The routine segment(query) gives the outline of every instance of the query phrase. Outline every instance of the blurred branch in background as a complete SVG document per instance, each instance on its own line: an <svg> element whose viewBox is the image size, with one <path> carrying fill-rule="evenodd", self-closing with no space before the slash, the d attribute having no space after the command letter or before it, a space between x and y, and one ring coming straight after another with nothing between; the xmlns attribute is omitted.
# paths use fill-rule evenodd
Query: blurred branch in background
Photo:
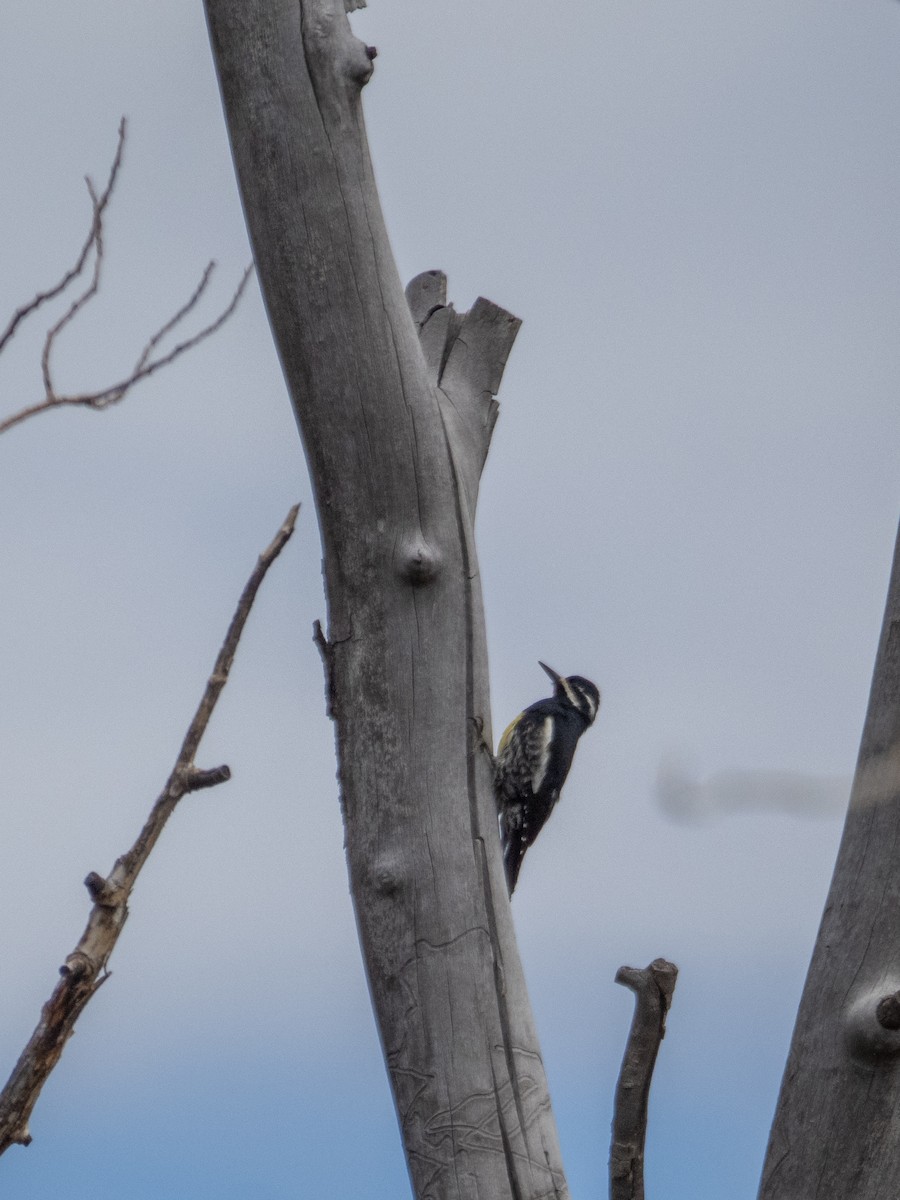
<svg viewBox="0 0 900 1200"><path fill-rule="evenodd" d="M81 1012L109 975L107 964L128 915L128 901L138 876L179 800L186 794L227 781L231 772L225 765L206 770L197 768L193 760L220 694L226 684L241 634L262 581L294 530L299 505L291 509L270 545L262 554L243 591L194 718L189 727L171 773L133 847L117 860L108 879L92 871L84 881L94 903L83 936L60 969L61 978L42 1010L40 1021L0 1095L0 1155L13 1144L30 1145L29 1118L41 1091L58 1060Z"/></svg>
<svg viewBox="0 0 900 1200"><path fill-rule="evenodd" d="M127 126L124 116L119 124L117 148L105 187L99 195L90 177L85 178L92 205L91 227L76 262L52 287L37 294L15 311L0 336L0 354L5 349L23 322L46 303L65 293L73 282L83 274L93 252L93 267L90 280L46 334L41 359L44 398L0 421L0 433L4 433L28 418L53 408L64 406L78 406L101 410L119 401L138 383L170 364L218 330L235 310L252 272L252 265L246 269L229 303L214 320L164 354L154 358L161 343L195 308L206 290L215 267L214 261L207 265L195 290L182 307L151 336L130 372L113 384L99 389L73 394L60 394L51 371L51 357L57 337L99 292L104 252L103 227L104 213L111 199L122 162Z"/></svg>
<svg viewBox="0 0 900 1200"><path fill-rule="evenodd" d="M681 760L672 757L662 760L658 770L655 793L656 800L665 814L677 822L692 823L739 812L779 812L800 817L824 819L840 818L845 813L851 785L850 777L820 776L785 770L737 770L717 771L703 780Z"/></svg>

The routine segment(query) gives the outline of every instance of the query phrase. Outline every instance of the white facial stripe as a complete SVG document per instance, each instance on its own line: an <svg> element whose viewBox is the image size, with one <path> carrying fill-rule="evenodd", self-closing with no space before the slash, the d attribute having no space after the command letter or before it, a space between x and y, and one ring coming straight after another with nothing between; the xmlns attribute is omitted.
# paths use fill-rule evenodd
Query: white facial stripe
<svg viewBox="0 0 900 1200"><path fill-rule="evenodd" d="M550 745L553 731L553 719L548 716L544 721L541 733L542 744L537 766L532 778L532 792L537 793L545 776L549 762Z"/></svg>
<svg viewBox="0 0 900 1200"><path fill-rule="evenodd" d="M583 699L587 707L590 721L593 722L599 709L599 697L595 700L593 695L585 693Z"/></svg>
<svg viewBox="0 0 900 1200"><path fill-rule="evenodd" d="M580 707L579 698L574 692L566 678L561 678L559 682L572 706L577 708Z"/></svg>

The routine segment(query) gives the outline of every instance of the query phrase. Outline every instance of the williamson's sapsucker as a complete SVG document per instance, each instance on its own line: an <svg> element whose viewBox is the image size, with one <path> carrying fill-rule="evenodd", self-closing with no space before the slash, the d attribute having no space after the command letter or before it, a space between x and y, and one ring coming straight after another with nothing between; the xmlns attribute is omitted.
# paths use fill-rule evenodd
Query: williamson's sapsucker
<svg viewBox="0 0 900 1200"><path fill-rule="evenodd" d="M494 789L498 807L503 858L509 894L513 893L526 851L532 845L556 804L571 765L578 740L595 719L600 705L600 691L591 681L579 676L563 677L544 664L540 665L555 683L553 696L532 704L516 717L501 736L494 768Z"/></svg>

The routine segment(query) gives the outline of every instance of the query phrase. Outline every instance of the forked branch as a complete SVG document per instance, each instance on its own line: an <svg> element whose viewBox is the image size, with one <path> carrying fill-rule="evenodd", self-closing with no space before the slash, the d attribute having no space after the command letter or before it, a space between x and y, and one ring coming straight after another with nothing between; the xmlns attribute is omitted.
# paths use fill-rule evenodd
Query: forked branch
<svg viewBox="0 0 900 1200"><path fill-rule="evenodd" d="M179 800L186 794L224 782L231 777L227 765L204 770L195 766L195 756L220 694L227 681L241 634L262 581L293 532L299 507L292 508L269 546L261 555L243 591L199 705L186 734L171 773L133 847L118 859L108 878L92 871L84 881L93 902L85 932L60 969L61 978L44 1007L38 1024L0 1096L0 1155L14 1144L28 1145L31 1141L28 1123L39 1094L58 1060L81 1012L109 975L107 964L128 915L128 901L138 876Z"/></svg>
<svg viewBox="0 0 900 1200"><path fill-rule="evenodd" d="M622 966L615 979L635 992L635 1010L616 1091L610 1158L610 1200L644 1200L644 1150L647 1126L649 1094L653 1071L660 1044L665 1032L665 1024L678 974L676 965L663 959L655 959L645 970Z"/></svg>
<svg viewBox="0 0 900 1200"><path fill-rule="evenodd" d="M60 393L53 377L51 358L58 337L99 292L104 257L104 214L112 196L121 165L126 134L126 120L120 122L117 148L105 188L99 194L89 176L86 182L92 206L92 219L89 233L75 263L54 286L38 294L14 313L0 337L0 354L14 335L22 322L47 302L63 294L84 271L93 253L93 265L90 280L46 334L41 359L41 368L44 398L20 410L0 422L0 434L39 413L61 406L79 406L99 410L118 402L137 384L173 362L217 331L233 313L245 289L253 267L246 269L228 304L216 318L196 333L163 354L158 353L161 342L178 327L195 308L206 290L215 267L214 261L207 265L198 284L185 304L151 336L128 374L109 386L79 393Z"/></svg>
<svg viewBox="0 0 900 1200"><path fill-rule="evenodd" d="M0 354L4 350L22 322L45 303L62 294L73 280L81 274L101 232L103 214L112 195L122 161L127 124L123 116L119 125L117 147L106 186L101 194L97 196L92 182L88 177L86 180L93 208L91 225L86 239L75 263L54 286L37 294L27 303L16 310L0 337Z"/></svg>

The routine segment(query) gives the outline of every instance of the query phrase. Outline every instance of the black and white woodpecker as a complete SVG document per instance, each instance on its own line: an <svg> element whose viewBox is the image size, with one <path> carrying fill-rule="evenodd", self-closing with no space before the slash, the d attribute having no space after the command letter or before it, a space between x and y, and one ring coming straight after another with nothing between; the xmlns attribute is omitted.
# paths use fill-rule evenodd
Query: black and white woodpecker
<svg viewBox="0 0 900 1200"><path fill-rule="evenodd" d="M504 865L509 893L513 893L526 851L533 844L556 804L571 765L578 740L595 719L600 706L600 691L592 682L580 676L563 677L544 663L538 663L554 682L554 695L529 706L513 720L501 737L494 766L494 789L498 808Z"/></svg>

